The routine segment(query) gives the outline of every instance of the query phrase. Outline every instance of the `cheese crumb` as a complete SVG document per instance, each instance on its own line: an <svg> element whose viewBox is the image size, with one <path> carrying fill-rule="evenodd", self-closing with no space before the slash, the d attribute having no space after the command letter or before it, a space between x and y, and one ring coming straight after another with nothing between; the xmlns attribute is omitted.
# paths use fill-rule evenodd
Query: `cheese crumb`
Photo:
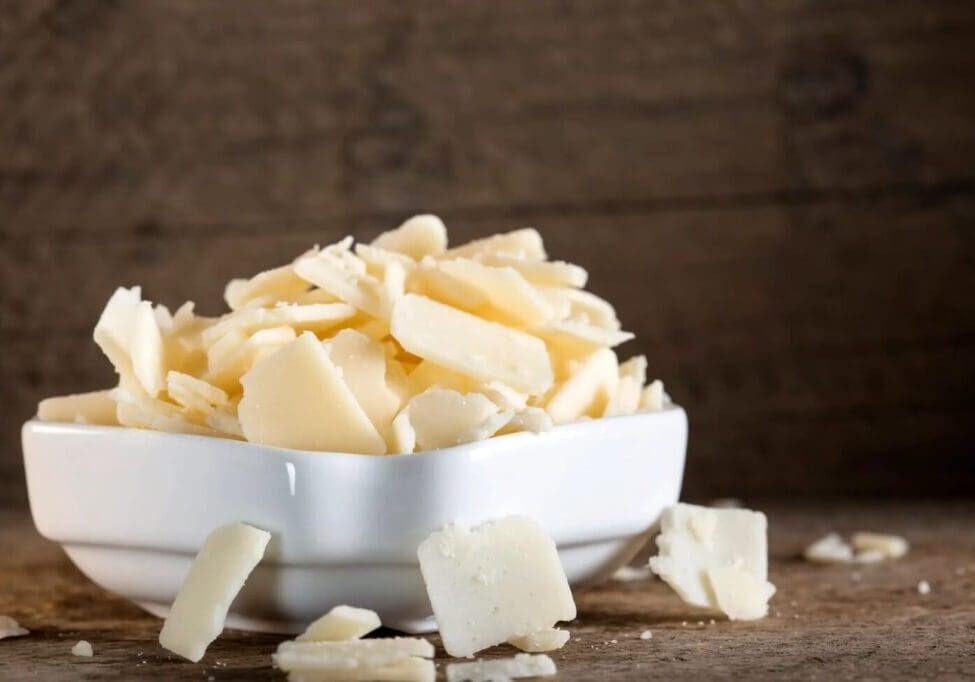
<svg viewBox="0 0 975 682"><path fill-rule="evenodd" d="M653 573L649 567L644 567L624 565L615 571L612 577L613 580L623 582L632 582L646 580L653 577Z"/></svg>
<svg viewBox="0 0 975 682"><path fill-rule="evenodd" d="M243 523L237 523L217 528L208 535L194 561L172 605L159 636L159 642L164 648L194 662L201 660L208 646L222 632L229 607L243 586L245 581L263 556L271 534Z"/></svg>
<svg viewBox="0 0 975 682"><path fill-rule="evenodd" d="M849 545L836 533L829 533L807 547L804 551L803 556L807 561L822 563L847 563L853 560L853 548Z"/></svg>
<svg viewBox="0 0 975 682"><path fill-rule="evenodd" d="M14 637L24 636L29 634L29 630L20 626L18 622L11 617L4 615L0 615L0 640L7 638Z"/></svg>
<svg viewBox="0 0 975 682"><path fill-rule="evenodd" d="M895 559L903 557L907 554L909 547L907 540L897 535L866 532L857 532L851 537L851 545L859 552L875 551L880 553L884 559Z"/></svg>
<svg viewBox="0 0 975 682"><path fill-rule="evenodd" d="M557 671L554 661L546 655L532 655L522 653L512 658L449 664L446 673L447 682L496 682L500 680L533 677L547 677L555 675Z"/></svg>
<svg viewBox="0 0 975 682"><path fill-rule="evenodd" d="M653 637L653 633L649 630L645 630L640 634L639 638L642 640L651 640Z"/></svg>
<svg viewBox="0 0 975 682"><path fill-rule="evenodd" d="M928 595L931 591L931 587L928 581L922 579L917 585L917 590L919 594L924 595Z"/></svg>
<svg viewBox="0 0 975 682"><path fill-rule="evenodd" d="M74 656L83 657L92 657L94 652L91 644L85 640L80 640L72 647L71 652Z"/></svg>

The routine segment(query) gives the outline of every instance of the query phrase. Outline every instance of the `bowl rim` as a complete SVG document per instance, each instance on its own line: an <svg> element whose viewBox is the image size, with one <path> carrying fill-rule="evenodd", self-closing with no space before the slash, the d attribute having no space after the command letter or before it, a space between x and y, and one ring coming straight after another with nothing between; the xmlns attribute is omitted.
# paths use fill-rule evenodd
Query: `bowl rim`
<svg viewBox="0 0 975 682"><path fill-rule="evenodd" d="M544 432L517 432L488 438L439 449L421 451L409 454L374 454L294 449L237 439L195 434L178 433L117 425L102 425L40 420L36 416L23 423L21 430L23 435L29 432L41 435L68 435L90 437L105 437L121 433L136 433L155 438L171 438L178 442L193 442L197 443L214 442L223 447L238 447L242 450L259 451L265 456L274 456L292 461L296 458L332 459L398 462L411 461L423 461L433 458L455 457L464 452L469 453L501 445L514 445L523 440L542 437L547 439L569 437L576 434L580 435L594 428L604 428L609 424L644 420L649 421L683 415L686 422L686 412L680 405L671 404L658 411L639 412L631 415L620 415L581 420L556 426Z"/></svg>

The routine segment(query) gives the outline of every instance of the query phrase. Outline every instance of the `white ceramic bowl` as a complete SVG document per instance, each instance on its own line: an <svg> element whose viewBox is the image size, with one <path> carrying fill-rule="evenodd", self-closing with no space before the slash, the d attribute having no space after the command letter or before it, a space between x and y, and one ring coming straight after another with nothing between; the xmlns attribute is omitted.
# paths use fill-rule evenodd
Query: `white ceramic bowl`
<svg viewBox="0 0 975 682"><path fill-rule="evenodd" d="M434 629L415 548L431 532L454 520L472 524L511 514L525 514L539 521L556 541L569 581L575 586L600 579L639 549L664 508L678 500L686 450L687 422L684 410L673 406L665 411L575 423L541 434L519 433L428 453L390 457L296 451L228 440L116 427L27 422L22 431L29 499L35 525L42 535L62 545L70 558L94 583L134 601L153 614L164 616L206 535L217 526L242 520L274 534L266 555L234 603L228 627L294 633L334 605L344 603L375 609L386 625L413 633Z"/></svg>

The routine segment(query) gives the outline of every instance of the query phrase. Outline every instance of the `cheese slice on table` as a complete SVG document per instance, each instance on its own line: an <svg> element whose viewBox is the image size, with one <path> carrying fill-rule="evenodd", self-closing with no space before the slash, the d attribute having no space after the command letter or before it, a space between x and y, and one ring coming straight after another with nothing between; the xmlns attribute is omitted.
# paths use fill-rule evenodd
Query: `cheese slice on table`
<svg viewBox="0 0 975 682"><path fill-rule="evenodd" d="M886 559L897 559L906 555L910 546L906 539L896 535L865 532L856 532L851 538L851 544L859 553L868 552L878 552Z"/></svg>
<svg viewBox="0 0 975 682"><path fill-rule="evenodd" d="M341 605L335 607L308 626L304 633L296 638L297 642L314 641L342 641L359 639L382 625L377 613L371 610Z"/></svg>
<svg viewBox="0 0 975 682"><path fill-rule="evenodd" d="M836 533L829 533L808 546L804 551L804 558L809 561L819 563L851 563L854 558L853 548L848 544Z"/></svg>
<svg viewBox="0 0 975 682"><path fill-rule="evenodd" d="M447 250L444 254L444 258L474 258L499 254L503 254L531 261L545 261L547 257L542 238L538 231L533 228L523 228L509 232L498 234L485 238L474 240L462 246Z"/></svg>
<svg viewBox="0 0 975 682"><path fill-rule="evenodd" d="M273 657L274 662L277 667L287 672L328 668L342 668L373 667L394 663L409 657L429 658L435 654L432 644L421 638L398 637L343 641L307 641L303 642L287 641L281 643Z"/></svg>
<svg viewBox="0 0 975 682"><path fill-rule="evenodd" d="M173 603L159 636L159 642L166 649L194 662L201 660L208 646L222 632L229 607L243 586L247 578L262 558L271 534L243 523L235 523L217 529L210 533L196 557Z"/></svg>
<svg viewBox="0 0 975 682"><path fill-rule="evenodd" d="M588 272L581 267L573 264L561 261L536 261L519 258L504 254L489 254L479 259L486 264L497 267L512 267L530 282L545 286L582 288L586 285L588 278Z"/></svg>
<svg viewBox="0 0 975 682"><path fill-rule="evenodd" d="M513 679L554 676L558 671L553 660L545 655L519 654L512 658L487 660L465 663L453 663L448 665L446 678L448 682L496 682Z"/></svg>
<svg viewBox="0 0 975 682"><path fill-rule="evenodd" d="M345 329L327 341L326 345L330 358L341 371L342 377L359 404L379 433L388 438L393 419L401 407L400 399L386 383L386 353L381 344L358 332L350 329Z"/></svg>
<svg viewBox="0 0 975 682"><path fill-rule="evenodd" d="M291 265L287 265L262 272L249 279L235 279L227 284L224 294L224 299L231 310L239 310L255 299L266 297L272 301L287 300L292 297L297 296L307 291L309 287L308 283L298 276L294 271Z"/></svg>
<svg viewBox="0 0 975 682"><path fill-rule="evenodd" d="M0 615L0 640L7 638L23 636L30 634L29 630L20 626L18 622L11 617L4 615Z"/></svg>
<svg viewBox="0 0 975 682"><path fill-rule="evenodd" d="M441 219L434 215L424 214L415 216L407 220L396 229L382 233L376 239L371 242L371 246L377 247L407 255L417 262L425 256L435 256L443 253L447 245L447 230Z"/></svg>
<svg viewBox="0 0 975 682"><path fill-rule="evenodd" d="M554 651L563 647L570 640L570 634L568 630L556 628L547 628L525 636L512 639L508 642L523 651L534 653Z"/></svg>
<svg viewBox="0 0 975 682"><path fill-rule="evenodd" d="M554 542L536 522L524 516L511 516L470 529L456 523L432 534L420 544L418 551L421 570L445 649L451 655L457 657L471 656L480 650L553 627L559 621L570 621L576 617L576 607Z"/></svg>
<svg viewBox="0 0 975 682"><path fill-rule="evenodd" d="M408 352L465 375L485 381L498 380L519 391L530 394L541 394L551 386L553 379L550 360L544 342L534 336L488 321L420 296L407 294L395 305L391 322L391 334Z"/></svg>
<svg viewBox="0 0 975 682"><path fill-rule="evenodd" d="M547 401L545 408L557 425L575 421L585 416L593 417L601 416L616 391L619 381L618 367L615 353L610 349L601 349L586 358L571 376L555 389Z"/></svg>
<svg viewBox="0 0 975 682"><path fill-rule="evenodd" d="M313 334L307 332L259 362L241 378L243 396L238 407L238 414L247 441L299 449L370 454L383 454L386 450L385 442L368 417L343 379L341 371L331 360L327 351Z"/></svg>
<svg viewBox="0 0 975 682"><path fill-rule="evenodd" d="M554 315L553 309L544 298L516 269L509 267L491 267L466 258L440 262L439 269L448 276L477 291L502 318L520 326L531 328L542 324L552 319Z"/></svg>
<svg viewBox="0 0 975 682"><path fill-rule="evenodd" d="M110 389L85 393L53 397L42 400L38 405L37 415L39 420L53 422L70 422L86 424L107 425L117 425L116 404L112 398Z"/></svg>
<svg viewBox="0 0 975 682"><path fill-rule="evenodd" d="M512 417L510 412L502 413L494 402L480 393L463 394L449 389L432 388L412 398L404 410L415 435L416 445L421 451L445 448L489 438Z"/></svg>
<svg viewBox="0 0 975 682"><path fill-rule="evenodd" d="M775 589L767 581L767 521L764 514L744 509L710 508L680 503L667 508L661 516L661 532L656 541L660 552L649 561L650 568L674 589L687 604L722 612L734 618L762 611ZM737 570L748 574L754 583L746 585L736 578ZM762 603L744 603L743 599L757 599L764 596ZM720 598L714 586L724 591ZM718 568L713 577L708 572ZM736 571L725 571L729 567L734 567Z"/></svg>
<svg viewBox="0 0 975 682"><path fill-rule="evenodd" d="M436 682L436 668L433 661L415 657L408 657L391 663L374 666L361 666L340 668L328 667L311 670L302 670L289 673L287 682Z"/></svg>

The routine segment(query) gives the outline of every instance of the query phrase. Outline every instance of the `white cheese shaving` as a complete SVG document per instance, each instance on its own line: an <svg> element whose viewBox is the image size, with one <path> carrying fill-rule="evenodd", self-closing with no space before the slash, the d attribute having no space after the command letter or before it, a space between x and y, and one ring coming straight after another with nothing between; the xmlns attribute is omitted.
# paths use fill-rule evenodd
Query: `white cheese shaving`
<svg viewBox="0 0 975 682"><path fill-rule="evenodd" d="M372 246L404 254L417 261L426 256L435 256L443 253L447 245L447 233L445 225L437 216L426 214L412 217L395 229L381 234L371 243Z"/></svg>
<svg viewBox="0 0 975 682"><path fill-rule="evenodd" d="M901 558L906 555L909 549L909 542L901 536L868 532L857 532L851 536L851 545L859 552L875 551L881 553L885 559L894 559Z"/></svg>
<svg viewBox="0 0 975 682"><path fill-rule="evenodd" d="M415 435L416 445L421 451L445 448L480 440L490 437L510 419L510 413L501 413L495 403L480 393L463 394L449 389L431 388L410 400L405 410Z"/></svg>
<svg viewBox="0 0 975 682"><path fill-rule="evenodd" d="M498 680L553 676L558 672L553 660L545 655L519 654L512 658L487 660L465 663L453 663L448 665L446 675L447 682L498 682Z"/></svg>
<svg viewBox="0 0 975 682"><path fill-rule="evenodd" d="M309 671L325 668L348 668L381 666L411 657L428 658L434 656L434 648L426 639L398 637L343 641L307 641L303 642L287 641L281 643L273 657L275 665L286 672L297 671Z"/></svg>
<svg viewBox="0 0 975 682"><path fill-rule="evenodd" d="M804 550L803 555L806 560L819 563L850 563L853 559L853 548L849 545L836 533L830 533L810 545Z"/></svg>
<svg viewBox="0 0 975 682"><path fill-rule="evenodd" d="M371 610L341 605L335 607L312 623L308 627L303 634L296 638L297 642L314 641L342 641L359 639L381 626L381 622L377 613Z"/></svg>
<svg viewBox="0 0 975 682"><path fill-rule="evenodd" d="M287 682L436 682L436 668L433 661L415 657L409 657L393 662L375 666L337 667L325 667L304 671L296 671L289 673Z"/></svg>
<svg viewBox="0 0 975 682"><path fill-rule="evenodd" d="M218 528L209 534L195 559L173 603L159 636L159 642L166 649L194 662L201 660L208 646L222 632L229 607L243 586L245 581L262 558L270 538L270 533L242 523L236 523Z"/></svg>

